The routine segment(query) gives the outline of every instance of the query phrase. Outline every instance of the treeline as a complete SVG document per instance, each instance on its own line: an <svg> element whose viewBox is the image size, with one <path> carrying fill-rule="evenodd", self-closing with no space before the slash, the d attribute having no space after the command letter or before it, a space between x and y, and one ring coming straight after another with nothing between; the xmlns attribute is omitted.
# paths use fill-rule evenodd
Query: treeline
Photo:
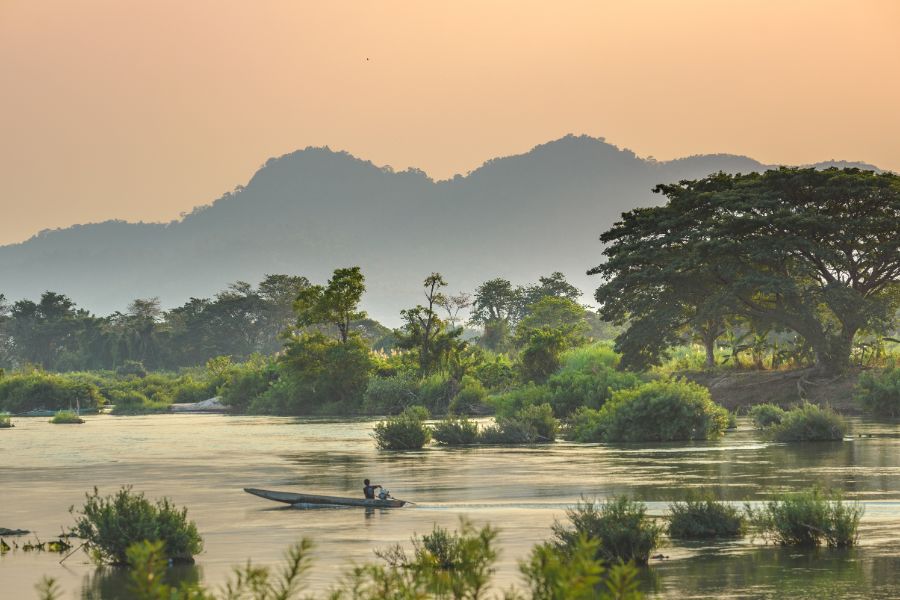
<svg viewBox="0 0 900 600"><path fill-rule="evenodd" d="M201 365L218 356L228 356L237 361L243 361L255 354L273 354L283 346L282 336L296 321L293 306L297 296L311 285L305 277L278 274L266 276L257 286L238 281L211 298L192 298L183 305L168 311L162 310L158 298L136 299L124 311L103 317L90 314L65 295L48 291L36 302L28 299L10 302L0 293L0 368L10 369L31 366L58 372L70 371L132 369L162 370ZM363 319L353 324L354 328L374 343L391 332L374 321Z"/></svg>

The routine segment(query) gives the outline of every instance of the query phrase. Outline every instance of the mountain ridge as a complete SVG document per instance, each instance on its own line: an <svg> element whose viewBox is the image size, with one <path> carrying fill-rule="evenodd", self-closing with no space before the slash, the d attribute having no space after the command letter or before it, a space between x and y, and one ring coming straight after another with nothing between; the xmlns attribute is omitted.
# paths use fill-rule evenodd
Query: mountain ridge
<svg viewBox="0 0 900 600"><path fill-rule="evenodd" d="M267 273L285 272L324 281L335 267L361 264L370 290L363 304L374 317L395 324L400 309L420 301L419 282L432 271L443 272L452 290L471 290L484 280L501 275L522 284L559 269L589 296L594 282L583 273L602 259L598 236L626 210L662 201L650 191L655 184L702 177L714 171L741 172L771 168L751 158L732 154L698 155L665 161L639 157L600 138L571 135L536 146L524 153L491 159L465 174L437 181L420 169L395 170L329 147L310 147L268 159L246 184L165 224L112 220L41 231L25 241L0 247L0 291L10 299L36 296L48 289L67 294L81 306L102 314L121 309L133 298L159 296L166 308L178 305L193 297L210 296L235 280L258 281ZM840 162L845 165L876 169L869 164Z"/></svg>

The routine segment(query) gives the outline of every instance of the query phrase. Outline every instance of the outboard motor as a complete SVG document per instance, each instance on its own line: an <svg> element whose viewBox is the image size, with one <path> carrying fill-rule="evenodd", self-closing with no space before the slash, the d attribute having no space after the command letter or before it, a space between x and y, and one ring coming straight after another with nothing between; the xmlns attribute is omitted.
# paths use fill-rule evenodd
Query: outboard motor
<svg viewBox="0 0 900 600"><path fill-rule="evenodd" d="M380 488L378 495L378 499L383 500L388 500L392 498L392 497L389 491L383 488Z"/></svg>

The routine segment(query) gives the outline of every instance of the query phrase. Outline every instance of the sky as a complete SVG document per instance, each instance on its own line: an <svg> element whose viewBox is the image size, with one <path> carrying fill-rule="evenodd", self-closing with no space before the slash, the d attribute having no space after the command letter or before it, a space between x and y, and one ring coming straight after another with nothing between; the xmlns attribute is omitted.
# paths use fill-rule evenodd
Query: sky
<svg viewBox="0 0 900 600"><path fill-rule="evenodd" d="M318 1L282 0L0 0L0 245L24 240L40 230L108 219L167 221L246 182L266 159L309 146L326 146L399 169L415 166L440 179L471 170L489 158L522 152L568 133L589 134L659 160L695 154L724 152L748 155L766 163L800 164L832 159L863 161L900 172L900 1L878 0L591 0Z"/></svg>

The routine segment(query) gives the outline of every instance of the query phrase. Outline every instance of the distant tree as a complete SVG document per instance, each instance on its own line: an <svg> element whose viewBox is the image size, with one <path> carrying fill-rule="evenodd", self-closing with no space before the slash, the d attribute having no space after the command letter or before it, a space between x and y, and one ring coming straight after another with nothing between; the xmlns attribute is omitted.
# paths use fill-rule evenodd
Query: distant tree
<svg viewBox="0 0 900 600"><path fill-rule="evenodd" d="M520 332L519 341L521 348L519 355L520 369L524 380L542 383L560 367L560 355L569 346L564 330L544 326L539 328L529 329Z"/></svg>
<svg viewBox="0 0 900 600"><path fill-rule="evenodd" d="M519 291L513 287L510 281L500 278L495 278L484 283L475 290L470 322L477 325L481 325L484 329L483 344L494 351L504 348L520 304Z"/></svg>
<svg viewBox="0 0 900 600"><path fill-rule="evenodd" d="M518 290L519 310L519 320L528 315L528 307L547 297L560 298L576 302L581 296L581 291L567 281L563 273L557 271L545 277L539 277L538 284L522 288Z"/></svg>
<svg viewBox="0 0 900 600"><path fill-rule="evenodd" d="M589 271L605 278L596 295L604 315L619 316L632 312L635 297L648 305L654 298L663 313L639 309L629 328L640 327L649 335L653 329L670 336L674 324L683 322L684 306L691 306L701 314L717 306L759 325L796 331L813 349L818 370L839 373L848 367L854 338L860 330L887 331L897 308L900 268L900 175L851 169L782 168L760 174L732 175L720 173L700 180L656 187L669 201L662 207L637 209L623 215L623 220L602 235L607 262ZM704 293L716 300L713 304L695 302ZM619 338L619 345L634 335L628 332Z"/></svg>
<svg viewBox="0 0 900 600"><path fill-rule="evenodd" d="M440 273L432 273L424 282L425 304L401 311L401 318L404 324L396 333L400 347L415 350L418 356L419 368L422 373L428 373L441 366L441 361L452 348L461 331L460 329L447 329L444 321L439 318L436 309L446 299L440 290L447 285Z"/></svg>
<svg viewBox="0 0 900 600"><path fill-rule="evenodd" d="M350 334L352 322L364 318L366 314L357 309L365 291L364 278L359 267L337 268L326 286L313 285L303 288L298 295L294 305L298 328L322 324L334 325L337 329L341 343L347 343Z"/></svg>
<svg viewBox="0 0 900 600"><path fill-rule="evenodd" d="M586 318L586 310L574 300L568 298L548 295L529 306L528 313L520 322L517 329L517 336L527 337L530 330L547 328L559 331L564 338L567 346L579 345L585 341L584 337L589 328Z"/></svg>
<svg viewBox="0 0 900 600"><path fill-rule="evenodd" d="M459 312L472 306L472 294L461 292L455 295L444 295L441 300L441 306L447 313L447 321L451 327L455 328L460 320L459 317Z"/></svg>

